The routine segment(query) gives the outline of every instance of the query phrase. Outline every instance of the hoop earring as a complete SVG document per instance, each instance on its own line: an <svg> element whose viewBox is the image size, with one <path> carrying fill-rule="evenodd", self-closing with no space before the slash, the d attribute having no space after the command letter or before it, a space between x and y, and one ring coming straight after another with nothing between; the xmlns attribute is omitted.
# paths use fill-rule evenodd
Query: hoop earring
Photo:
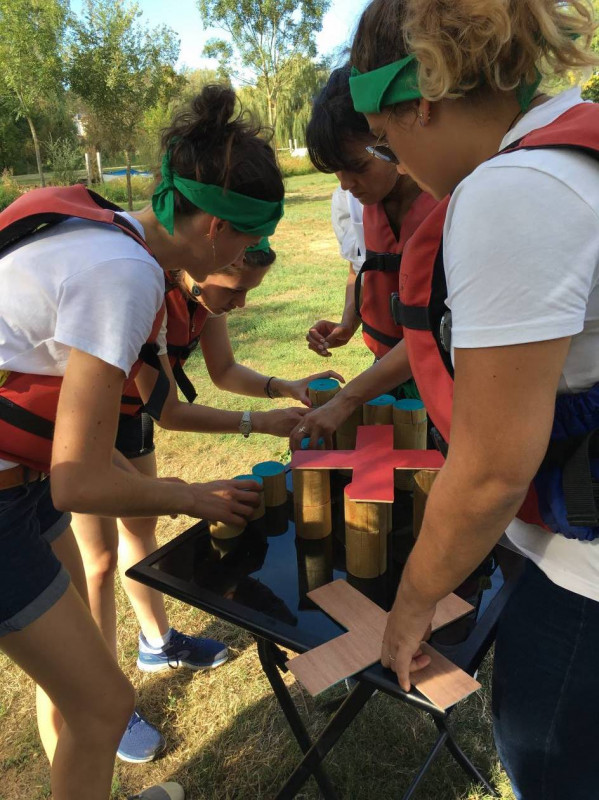
<svg viewBox="0 0 599 800"><path fill-rule="evenodd" d="M202 294L201 289L201 288L198 284L194 282L193 286L191 288L191 293L194 297L198 297Z"/></svg>

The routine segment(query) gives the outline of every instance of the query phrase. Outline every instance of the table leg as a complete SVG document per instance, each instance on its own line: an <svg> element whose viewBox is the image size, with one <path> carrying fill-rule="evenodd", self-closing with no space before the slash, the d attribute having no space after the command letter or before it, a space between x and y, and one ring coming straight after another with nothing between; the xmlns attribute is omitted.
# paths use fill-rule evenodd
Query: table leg
<svg viewBox="0 0 599 800"><path fill-rule="evenodd" d="M303 760L296 768L286 783L276 796L275 800L290 800L295 797L302 787L312 774L316 775L316 770L343 734L374 692L374 688L368 684L360 681L347 697L342 705L324 729L305 755Z"/></svg>
<svg viewBox="0 0 599 800"><path fill-rule="evenodd" d="M432 764L445 744L448 737L449 733L446 731L440 733L435 743L431 749L425 761L422 765L405 794L403 795L402 800L411 800L416 790Z"/></svg>
<svg viewBox="0 0 599 800"><path fill-rule="evenodd" d="M499 797L498 793L488 782L468 758L455 741L451 733L447 727L444 719L434 719L434 722L440 734L447 734L445 743L451 754L459 765L466 773L476 780L476 782L484 786L488 794L494 797Z"/></svg>
<svg viewBox="0 0 599 800"><path fill-rule="evenodd" d="M271 642L260 637L256 637L258 653L263 670L267 677L275 695L302 753L307 754L312 746L312 742L286 686L281 677L279 670L286 671L285 663L288 659L285 653ZM320 763L317 763L312 772L324 798L328 800L338 800L334 789Z"/></svg>

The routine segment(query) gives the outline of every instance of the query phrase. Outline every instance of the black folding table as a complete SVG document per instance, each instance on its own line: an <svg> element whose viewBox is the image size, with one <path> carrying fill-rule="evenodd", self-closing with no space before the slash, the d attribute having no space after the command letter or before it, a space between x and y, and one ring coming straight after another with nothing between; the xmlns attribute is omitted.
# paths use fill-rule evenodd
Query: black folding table
<svg viewBox="0 0 599 800"><path fill-rule="evenodd" d="M438 737L403 798L411 798L437 755L445 746L466 774L496 797L495 791L458 746L447 723L452 710L441 711L416 690L406 693L398 685L395 675L378 664L355 676L353 686L315 742L311 740L282 677L289 655L280 648L302 653L340 635L344 630L306 597L307 592L337 578L343 578L387 610L391 607L403 565L411 547L411 501L408 494L398 492L394 506L393 529L388 541L388 571L378 579L359 580L345 572L342 488L348 480L332 473L333 533L324 540L310 541L295 538L292 501L275 509L268 509L265 517L248 525L244 533L234 539L223 540L211 538L207 522L199 522L129 570L126 575L249 631L255 637L261 665L304 756L276 797L280 800L295 797L312 774L326 800L338 797L321 763L377 689L430 715L438 731ZM513 579L505 580L489 601L483 591L476 592L477 613L441 631L431 643L469 673L474 675L493 641L498 617L512 589ZM480 585L477 576L470 581L470 587ZM489 572L490 559L479 573ZM287 487L291 491L291 475Z"/></svg>

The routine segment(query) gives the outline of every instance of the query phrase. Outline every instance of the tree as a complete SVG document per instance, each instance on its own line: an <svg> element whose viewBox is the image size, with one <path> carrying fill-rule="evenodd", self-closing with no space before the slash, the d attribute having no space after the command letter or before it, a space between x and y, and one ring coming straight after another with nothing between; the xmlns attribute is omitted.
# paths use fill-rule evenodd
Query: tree
<svg viewBox="0 0 599 800"><path fill-rule="evenodd" d="M330 5L330 0L197 0L204 24L221 28L229 34L231 41L213 39L208 42L204 50L205 56L219 59L221 73L229 76L240 82L257 86L264 94L268 122L272 128L276 129L278 106L281 94L292 81L295 73L296 58L314 58L316 54L315 35L322 27L323 18Z"/></svg>
<svg viewBox="0 0 599 800"><path fill-rule="evenodd" d="M68 12L68 0L0 0L0 62L2 69L0 92L2 103L16 119L23 118L27 121L33 142L41 186L45 185L39 139L34 119L40 109L52 103L63 90L63 63L62 58Z"/></svg>
<svg viewBox="0 0 599 800"><path fill-rule="evenodd" d="M132 156L146 110L162 102L166 103L182 84L174 68L179 54L179 41L172 29L162 26L150 30L138 21L142 14L137 5L120 0L87 0L83 18L73 22L73 40L69 73L71 88L89 107L95 118L95 135L99 136L107 150L124 150L127 169L128 208L132 209L131 174Z"/></svg>

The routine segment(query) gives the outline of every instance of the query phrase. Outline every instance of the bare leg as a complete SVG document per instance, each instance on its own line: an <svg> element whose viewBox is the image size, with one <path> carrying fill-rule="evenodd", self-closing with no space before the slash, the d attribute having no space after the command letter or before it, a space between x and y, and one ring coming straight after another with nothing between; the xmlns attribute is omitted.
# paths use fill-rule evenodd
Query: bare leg
<svg viewBox="0 0 599 800"><path fill-rule="evenodd" d="M59 734L62 727L63 721L58 709L38 684L36 688L36 701L38 726L41 740L49 761L52 763ZM85 603L89 608L87 589L83 565L79 551L71 529L69 528L57 539L52 544L52 549L57 557L68 571L73 585Z"/></svg>
<svg viewBox="0 0 599 800"><path fill-rule="evenodd" d="M161 593L125 576L126 570L156 550L157 546L155 535L156 518L130 518L118 521L119 538L118 553L119 569L123 586L131 603L144 635L150 638L157 638L164 635L170 628L164 605L163 597ZM130 461L142 474L154 477L156 473L156 462L154 453Z"/></svg>
<svg viewBox="0 0 599 800"><path fill-rule="evenodd" d="M108 800L116 750L134 705L134 691L118 667L76 589L72 585L51 609L22 631L0 638L0 647L14 661L47 693L59 710L64 720L59 736L51 771L51 786L54 800Z"/></svg>
<svg viewBox="0 0 599 800"><path fill-rule="evenodd" d="M118 533L115 519L89 515L73 514L73 531L83 559L91 612L106 641L116 660L117 649L115 587L114 580L118 555Z"/></svg>

